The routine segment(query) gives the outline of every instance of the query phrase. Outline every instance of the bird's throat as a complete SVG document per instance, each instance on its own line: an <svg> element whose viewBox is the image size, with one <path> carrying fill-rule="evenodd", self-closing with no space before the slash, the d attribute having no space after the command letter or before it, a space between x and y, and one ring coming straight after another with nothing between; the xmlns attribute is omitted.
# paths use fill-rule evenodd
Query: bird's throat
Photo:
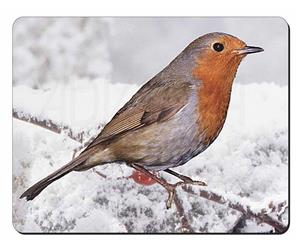
<svg viewBox="0 0 300 250"><path fill-rule="evenodd" d="M198 95L198 116L197 120L200 134L203 136L203 143L208 146L216 139L222 129L227 115L227 111L229 106L232 86L233 80L234 80L235 72L230 72L232 73L222 77L216 75L204 74L200 72L197 72L201 74L201 83L199 84Z"/></svg>
<svg viewBox="0 0 300 250"><path fill-rule="evenodd" d="M220 86L216 86L213 88L208 87L203 84L198 93L199 99L198 107L199 113L198 122L200 133L204 136L204 140L205 144L211 144L216 138L220 132L224 124L227 115L228 105L229 107L231 89L224 89Z"/></svg>

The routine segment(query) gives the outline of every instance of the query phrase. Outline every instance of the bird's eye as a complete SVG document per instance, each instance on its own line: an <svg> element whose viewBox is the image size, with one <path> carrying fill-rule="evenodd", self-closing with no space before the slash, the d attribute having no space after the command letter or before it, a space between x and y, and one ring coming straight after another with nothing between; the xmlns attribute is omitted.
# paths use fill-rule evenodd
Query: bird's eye
<svg viewBox="0 0 300 250"><path fill-rule="evenodd" d="M214 43L213 45L213 49L218 52L220 52L224 49L224 45L220 43Z"/></svg>

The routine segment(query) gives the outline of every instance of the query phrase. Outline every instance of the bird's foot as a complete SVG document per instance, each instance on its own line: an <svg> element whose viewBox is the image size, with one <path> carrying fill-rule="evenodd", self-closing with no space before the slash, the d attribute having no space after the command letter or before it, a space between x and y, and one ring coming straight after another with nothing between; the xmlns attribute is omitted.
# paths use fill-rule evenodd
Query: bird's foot
<svg viewBox="0 0 300 250"><path fill-rule="evenodd" d="M185 176L181 176L183 177L182 179L184 183L185 184L196 185L203 186L207 186L207 184L205 182L197 180L194 180L189 177Z"/></svg>
<svg viewBox="0 0 300 250"><path fill-rule="evenodd" d="M187 185L185 184L193 185L206 186L206 183L201 181L195 181L189 177L179 174L173 171L168 169L166 170L165 171L175 176L180 179L182 180L174 184L169 183L165 180L155 175L147 170L141 166L136 164L131 164L132 167L149 177L154 180L168 191L168 198L166 202L166 205L167 209L171 208L173 200L175 195L176 189L178 186Z"/></svg>
<svg viewBox="0 0 300 250"><path fill-rule="evenodd" d="M164 170L164 171L182 180L184 184L198 185L201 186L207 186L207 184L205 182L191 179L190 177L180 174L170 169L168 169Z"/></svg>
<svg viewBox="0 0 300 250"><path fill-rule="evenodd" d="M189 185L207 186L207 184L205 182L201 181L197 181L190 179L192 178L187 177L187 178L182 179L182 181L180 181L174 184L171 184L167 182L166 181L167 185L162 186L167 190L168 194L168 198L166 203L166 207L167 209L171 208L174 197L176 192L176 188L179 186L190 184ZM185 175L184 177L186 177Z"/></svg>
<svg viewBox="0 0 300 250"><path fill-rule="evenodd" d="M181 182L174 183L176 184L172 184L165 182L168 184L163 187L167 190L168 194L168 198L166 202L166 208L169 209L171 208L174 198L176 191L177 186L179 186L183 184L184 184L184 183L180 181Z"/></svg>
<svg viewBox="0 0 300 250"><path fill-rule="evenodd" d="M168 192L169 196L167 202L167 208L168 210L171 206L174 199L175 192L177 187L180 186L188 184L190 185L207 186L207 185L205 182L191 179L190 177L180 174L170 169L167 169L164 171L182 180L174 184L169 184L168 182L168 186L165 186L165 187Z"/></svg>

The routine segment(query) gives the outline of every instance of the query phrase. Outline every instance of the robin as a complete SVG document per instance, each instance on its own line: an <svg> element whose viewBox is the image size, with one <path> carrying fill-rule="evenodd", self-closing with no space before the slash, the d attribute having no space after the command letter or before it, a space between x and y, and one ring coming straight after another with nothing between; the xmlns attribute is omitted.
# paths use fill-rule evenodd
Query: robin
<svg viewBox="0 0 300 250"><path fill-rule="evenodd" d="M84 171L99 165L116 162L123 162L153 179L165 188L168 192L167 208L171 206L176 186L183 184L207 185L203 182L193 180L170 169L184 164L207 148L218 136L224 124L230 100L232 86L239 64L246 55L263 51L261 47L248 46L241 40L231 35L217 32L203 35L192 42L167 66L139 89L137 93L120 109L92 142L74 159L56 171L35 184L24 192L20 198L24 197L28 200L32 200L51 183L73 171ZM153 171L164 171L177 177L182 180L175 184L171 184L154 174Z"/></svg>

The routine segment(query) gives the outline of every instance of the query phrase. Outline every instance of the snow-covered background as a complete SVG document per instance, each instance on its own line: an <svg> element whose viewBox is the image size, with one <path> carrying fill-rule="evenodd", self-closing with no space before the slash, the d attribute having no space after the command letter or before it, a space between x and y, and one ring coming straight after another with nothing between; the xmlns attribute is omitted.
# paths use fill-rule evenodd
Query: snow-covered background
<svg viewBox="0 0 300 250"><path fill-rule="evenodd" d="M84 132L84 141L97 134L97 127L103 126L140 86L139 80L147 80L161 68L169 53L174 57L186 44L181 43L185 38L177 39L173 45L179 47L177 52L161 41L175 38L174 26L182 25L180 20L160 20L160 27L155 19L141 19L148 29L140 31L139 37L165 33L158 43L150 42L135 47L137 53L133 54L134 34L140 25L137 20L113 19L24 18L16 20L13 33L14 42L13 109L21 117L35 116L38 120L49 120L68 127L75 133ZM34 200L29 202L19 199L20 194L27 188L71 159L74 151L81 144L63 133L58 134L21 120L13 119L13 223L16 229L23 232L181 232L182 225L175 206L166 211L165 204L167 193L158 185L142 186L129 177L133 171L125 165L111 164L95 168L107 177L102 177L93 170L72 173L52 184ZM205 181L209 185L205 188L256 212L264 211L284 225L288 224L287 210L273 212L272 208L288 204L288 93L285 55L287 33L276 32L279 38L272 41L278 57L282 59L280 63L281 70L276 70L278 59L264 65L263 55L254 55L255 59L246 59L234 85L228 117L223 130L214 144L201 154L176 170L193 178ZM240 212L188 193L179 188L178 194L189 224L194 232L271 232L273 228L252 218L244 218ZM199 22L204 26L214 27L211 31L222 28L233 34L235 25L228 20L222 22L218 19L213 26L212 21L191 19L183 22L197 23L184 29L182 37L194 32ZM267 31L273 27L267 19L262 25ZM161 174L170 181L176 180L165 174ZM251 44L265 47L254 40ZM158 51L154 59L153 54L154 49ZM278 27L283 23L279 18ZM266 51L266 57L272 53ZM274 71L270 75L270 66ZM263 40L260 34L257 38Z"/></svg>
<svg viewBox="0 0 300 250"><path fill-rule="evenodd" d="M254 82L275 82L281 85L287 85L288 65L288 25L283 19L276 17L236 18L154 18L148 17L146 18L20 18L16 20L13 29L13 85L29 85L36 88L50 81L60 81L60 84L71 82L74 76L92 79L103 77L110 79L113 83L117 82L142 84L151 78L164 67L192 41L203 34L218 31L228 33L239 37L249 45L259 46L265 49L264 53L247 58L247 64L243 63L240 67L236 80L242 84Z"/></svg>

